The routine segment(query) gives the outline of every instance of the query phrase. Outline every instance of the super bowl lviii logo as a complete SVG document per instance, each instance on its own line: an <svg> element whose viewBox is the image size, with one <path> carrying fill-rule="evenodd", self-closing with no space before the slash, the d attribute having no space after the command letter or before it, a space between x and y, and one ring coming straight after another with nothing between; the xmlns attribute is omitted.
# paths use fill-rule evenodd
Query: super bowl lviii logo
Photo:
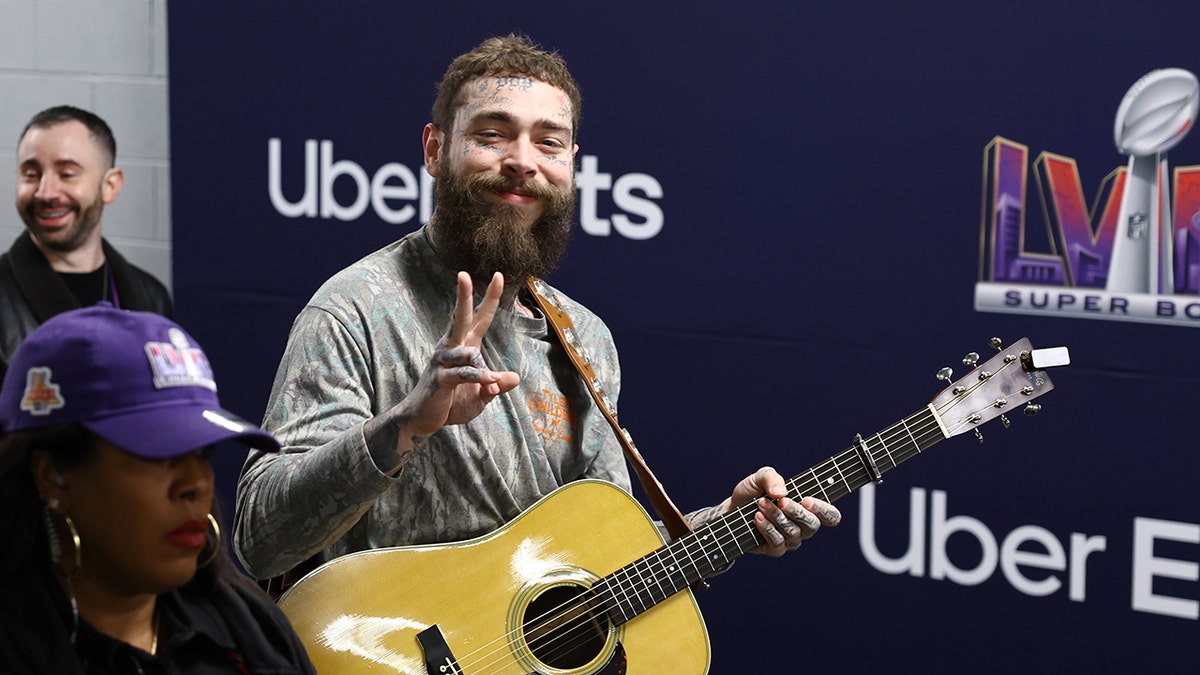
<svg viewBox="0 0 1200 675"><path fill-rule="evenodd" d="M1071 158L1044 151L1030 164L1028 147L998 136L985 149L980 274L975 291L975 310L1195 326L1200 326L1200 166L1170 168L1166 153L1182 141L1196 121L1200 92L1196 76L1185 70L1172 68L1153 71L1135 83L1118 106L1113 137L1119 151L1129 157L1127 165L1116 169L1105 178L1089 209L1076 162ZM1026 187L1031 166L1040 189L1042 211L1047 227L1049 252L1026 251Z"/></svg>

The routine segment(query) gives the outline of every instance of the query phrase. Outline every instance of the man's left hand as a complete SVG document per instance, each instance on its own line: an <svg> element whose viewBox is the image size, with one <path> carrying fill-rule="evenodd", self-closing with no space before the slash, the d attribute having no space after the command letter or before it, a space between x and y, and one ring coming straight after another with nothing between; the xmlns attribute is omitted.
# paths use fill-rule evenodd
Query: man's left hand
<svg viewBox="0 0 1200 675"><path fill-rule="evenodd" d="M784 478L771 467L764 467L739 482L730 498L722 506L725 513L756 498L759 511L755 515L756 526L766 542L750 552L778 557L799 547L803 541L815 535L822 525L835 527L841 520L841 513L836 507L822 500L807 496L798 501L788 498Z"/></svg>

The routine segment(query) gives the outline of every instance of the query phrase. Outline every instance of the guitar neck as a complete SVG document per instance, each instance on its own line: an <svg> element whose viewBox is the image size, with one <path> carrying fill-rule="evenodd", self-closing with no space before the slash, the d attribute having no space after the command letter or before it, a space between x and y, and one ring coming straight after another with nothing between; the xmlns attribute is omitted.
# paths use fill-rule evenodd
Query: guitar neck
<svg viewBox="0 0 1200 675"><path fill-rule="evenodd" d="M609 575L595 584L593 590L614 625L623 624L669 597L725 568L736 559L765 541L753 522L758 505L751 501ZM857 439L852 447L792 478L786 484L789 497L797 500L804 496L818 497L828 502L834 502L948 437L931 405L921 410L867 439Z"/></svg>

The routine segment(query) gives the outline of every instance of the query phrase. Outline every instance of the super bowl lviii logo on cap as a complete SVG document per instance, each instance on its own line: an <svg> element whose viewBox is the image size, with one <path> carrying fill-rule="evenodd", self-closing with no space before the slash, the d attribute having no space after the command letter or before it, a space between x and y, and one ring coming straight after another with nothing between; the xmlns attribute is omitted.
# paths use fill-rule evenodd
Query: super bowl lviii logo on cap
<svg viewBox="0 0 1200 675"><path fill-rule="evenodd" d="M42 416L47 415L54 410L61 408L66 404L61 395L59 386L51 381L52 372L48 367L34 367L27 370L27 379L24 394L20 403L20 409L28 412L32 415Z"/></svg>
<svg viewBox="0 0 1200 675"><path fill-rule="evenodd" d="M210 364L202 349L192 346L183 331L173 327L168 332L169 342L146 342L145 348L153 373L153 385L159 389L184 386L198 386L216 392L216 385Z"/></svg>

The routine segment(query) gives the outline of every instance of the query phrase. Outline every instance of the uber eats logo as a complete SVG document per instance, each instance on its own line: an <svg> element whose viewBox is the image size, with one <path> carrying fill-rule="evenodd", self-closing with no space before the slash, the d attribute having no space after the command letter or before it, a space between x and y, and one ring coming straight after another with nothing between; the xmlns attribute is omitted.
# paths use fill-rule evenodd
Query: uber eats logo
<svg viewBox="0 0 1200 675"><path fill-rule="evenodd" d="M377 166L365 166L349 158L337 158L333 140L305 140L302 154L299 147L285 145L278 137L268 139L268 195L276 212L288 218L313 218L353 221L370 211L388 224L404 224L418 217L421 224L427 222L432 211L433 180L420 164L415 171L402 163L390 162ZM600 171L599 158L593 155L581 155L575 182L579 192L578 213L581 229L592 236L618 236L638 240L654 238L661 230L666 219L658 202L663 196L663 187L654 177L643 173L628 173L618 176Z"/></svg>

